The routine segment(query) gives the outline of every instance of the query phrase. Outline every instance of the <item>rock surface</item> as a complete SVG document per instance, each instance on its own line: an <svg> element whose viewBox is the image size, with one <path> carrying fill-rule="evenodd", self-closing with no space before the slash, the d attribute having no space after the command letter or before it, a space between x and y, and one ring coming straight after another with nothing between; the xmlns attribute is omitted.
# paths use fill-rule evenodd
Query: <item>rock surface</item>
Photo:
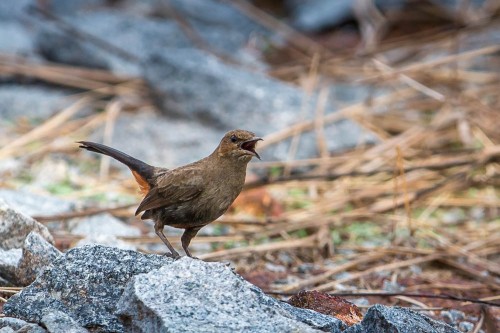
<svg viewBox="0 0 500 333"><path fill-rule="evenodd" d="M70 222L70 230L72 234L86 236L108 235L111 236L140 236L140 230L125 223L108 213L104 213L95 215L84 218L72 219Z"/></svg>
<svg viewBox="0 0 500 333"><path fill-rule="evenodd" d="M57 198L53 196L39 195L26 191L20 190L0 189L0 202L3 200L14 209L28 216L34 216L55 215L69 212L75 210L76 206L74 203Z"/></svg>
<svg viewBox="0 0 500 333"><path fill-rule="evenodd" d="M406 333L458 333L460 332L443 322L436 321L417 312L405 308L395 307L389 307L378 304L371 307L363 318L362 322L348 329L343 333L378 333L383 332Z"/></svg>
<svg viewBox="0 0 500 333"><path fill-rule="evenodd" d="M144 66L145 76L156 95L164 112L171 116L184 117L196 120L203 124L216 126L222 129L233 128L244 128L246 124L252 124L257 128L271 124L288 124L295 119L295 114L300 110L301 100L301 93L296 88L265 76L261 74L249 72L223 63L215 57L201 51L189 48L183 49L173 49L153 55Z"/></svg>
<svg viewBox="0 0 500 333"><path fill-rule="evenodd" d="M22 258L19 263L16 273L18 284L24 286L32 283L40 273L50 266L61 254L61 252L48 242L36 232L32 232L26 237L22 252Z"/></svg>
<svg viewBox="0 0 500 333"><path fill-rule="evenodd" d="M46 227L29 217L13 209L0 198L0 281L6 285L21 286L31 283L42 270L49 266L52 261L61 254L53 245L53 238Z"/></svg>
<svg viewBox="0 0 500 333"><path fill-rule="evenodd" d="M190 163L207 156L215 149L223 135L222 131L201 125L195 121L189 120L172 119L157 113L147 112L142 112L138 114L123 114L117 119L112 139L112 146L152 165L160 166L171 168ZM103 133L99 132L90 137L91 141L101 142ZM130 170L120 163L112 163L113 166L121 168L130 176ZM148 149L144 149L144 142L153 143L148 145ZM144 132L144 128L149 129Z"/></svg>
<svg viewBox="0 0 500 333"><path fill-rule="evenodd" d="M4 318L0 318L0 332L5 333L9 332L28 333L44 333L47 331L37 324L29 323L25 321L20 319L7 317L2 317Z"/></svg>
<svg viewBox="0 0 500 333"><path fill-rule="evenodd" d="M318 32L322 30L345 22L353 18L353 0L338 0L334 1L326 0L314 0L310 1L296 0L287 0L286 3L289 9L292 13L292 17L291 22L296 28L306 32Z"/></svg>
<svg viewBox="0 0 500 333"><path fill-rule="evenodd" d="M304 103L307 109L312 111L316 96L307 99L303 91L293 86L271 78L262 73L249 71L239 67L227 65L213 56L201 51L190 48L183 48L155 54L144 64L145 77L151 87L159 108L169 116L193 121L218 129L220 137L228 129L241 128L251 129L260 135L274 132L296 123L298 119L312 119L314 112L308 112L301 116ZM329 150L336 150L354 146L358 143L365 132L356 124L351 121L346 120L325 127L325 138ZM317 140L313 132L301 135L296 158L309 158L317 156ZM281 160L287 159L291 139L267 149L261 154L264 160L275 159ZM325 113L333 112L331 106L327 105Z"/></svg>
<svg viewBox="0 0 500 333"><path fill-rule="evenodd" d="M127 286L117 306L117 312L126 323L128 328L136 332L150 332L159 331L180 332L312 332L316 330L298 320L275 300L266 295L262 291L234 273L230 268L220 263L209 263L185 257L151 272L134 277ZM330 322L334 322L335 318L328 318ZM342 326L339 320L337 326Z"/></svg>
<svg viewBox="0 0 500 333"><path fill-rule="evenodd" d="M298 308L270 297L235 273L226 265L219 263L210 263L186 257L176 260L156 255L149 255L97 245L92 245L73 249L61 256L29 286L9 299L4 308L4 313L12 318L0 318L0 328L7 326L18 329L4 323L9 320L20 323L24 320L45 326L51 332L83 332L87 329L93 332L151 332L155 331L174 332L330 332L335 333L410 332L453 333L458 332L446 325L409 310L376 305L369 310L362 322L349 328L340 320L311 310Z"/></svg>
<svg viewBox="0 0 500 333"><path fill-rule="evenodd" d="M253 57L245 51L244 47L250 38L255 39L256 33L265 35L267 31L228 4L213 0L193 0L186 4L185 1L169 1L169 7L159 1L146 1L139 5L131 1L121 4L119 11L104 1L97 0L93 5L84 2L52 1L52 10L71 23L78 30L106 41L112 47L100 47L84 38L77 38L72 34L46 22L40 22L41 26L34 39L38 52L46 59L68 64L98 68L109 68L118 73L133 75L140 74L138 63L147 59L152 51L161 51L167 48L184 48L193 47L193 43L184 33L172 16L170 6L189 23L206 43L220 52L233 55L238 54L238 60L246 60L255 64Z"/></svg>
<svg viewBox="0 0 500 333"><path fill-rule="evenodd" d="M254 332L275 332L277 327L289 331L316 332L319 327L344 327L343 323L330 317L307 310L294 308L267 296L254 286L244 280L225 265L184 258L177 261L155 255L144 255L139 253L100 246L87 246L73 249L60 258L31 285L18 294L10 298L3 311L8 315L37 323L47 321L47 313L61 311L85 328L99 332L140 330L146 332L153 328L163 329L175 327L177 332L186 331L200 332L200 326L209 331L227 332L256 326ZM144 315L139 324L136 309Z"/></svg>
<svg viewBox="0 0 500 333"><path fill-rule="evenodd" d="M4 84L0 86L0 118L3 120L17 120L21 117L25 117L31 120L40 120L45 119L51 116L61 109L69 104L69 100L65 100L65 96L75 92L68 89L55 88L41 85ZM33 104L38 107L33 108Z"/></svg>
<svg viewBox="0 0 500 333"><path fill-rule="evenodd" d="M22 256L22 249L12 249L6 250L0 249L0 279L5 283L11 286L15 285L17 269L21 260Z"/></svg>
<svg viewBox="0 0 500 333"><path fill-rule="evenodd" d="M120 115L112 139L123 149L137 145L132 141L153 143L148 151L137 149L137 155L132 148L131 154L150 163L173 167L194 161L210 153L226 130L237 128L251 129L263 136L282 129L292 124L314 117L314 104L301 116L304 94L302 90L269 77L262 69L267 66L256 57L277 37L228 3L212 0L169 0L169 7L160 1L147 1L139 3L132 1L111 2L102 0L82 1L66 1L53 0L44 2L45 8L84 33L97 37L111 47L105 47L86 38L77 37L38 15L28 15L31 35L23 47L38 56L61 63L90 67L107 68L116 73L141 77L146 76L159 97L161 107L167 116L157 125L152 117L146 120L141 114ZM57 90L36 85L28 95L15 86L7 89L2 99L8 103L0 103L0 112L14 118L21 114L32 115L24 105L42 104L43 118L59 109L53 106L60 102ZM325 128L327 147L332 151L355 146L366 132L353 122L346 121ZM262 156L266 159L308 158L317 156L317 140L314 133L304 133L301 137L296 156L288 157L291 139L269 148ZM188 22L210 49L228 56L244 66L232 66L205 52L199 51L174 20L170 7L175 8L178 15ZM25 6L16 6L15 15L22 13L28 5L37 6L36 0L23 0ZM329 102L325 113L334 111ZM127 132L139 132L138 138ZM167 147L166 152L154 147ZM350 91L363 90L355 86ZM160 54L161 62L154 56ZM9 20L8 24L19 24ZM28 96L29 104L23 96ZM253 69L246 68L249 63Z"/></svg>
<svg viewBox="0 0 500 333"><path fill-rule="evenodd" d="M81 327L75 320L65 313L60 311L51 311L44 314L41 320L41 322L47 329L50 333L84 333L89 331L82 327Z"/></svg>
<svg viewBox="0 0 500 333"><path fill-rule="evenodd" d="M29 6L34 4L36 0L18 0L16 1L0 1L0 51L10 54L19 54L30 55L33 53L33 49L30 25L26 23L28 18L27 11Z"/></svg>
<svg viewBox="0 0 500 333"><path fill-rule="evenodd" d="M224 131L201 125L193 120L172 119L153 112L143 112L136 114L122 113L116 122L111 142L111 146L152 165L173 168L196 161L209 155L215 149L223 135ZM131 177L129 168L118 162L112 160L111 165L123 170L126 177ZM99 131L89 138L90 141L101 142L103 134ZM148 143L148 149L144 149L144 142Z"/></svg>
<svg viewBox="0 0 500 333"><path fill-rule="evenodd" d="M104 57L96 53L90 45L80 42L74 36L56 29L46 28L40 30L35 41L37 50L45 59L53 62L89 68L100 69L109 69L108 63Z"/></svg>
<svg viewBox="0 0 500 333"><path fill-rule="evenodd" d="M18 294L11 297L4 307L4 314L39 324L47 311L61 311L67 314L85 328L100 332L122 332L125 328L114 313L116 304L130 278L137 274L149 272L171 261L170 259L156 255L145 255L135 252L100 246L86 246L70 250L54 262L53 267L40 275L37 280Z"/></svg>
<svg viewBox="0 0 500 333"><path fill-rule="evenodd" d="M6 250L23 247L25 240L29 233L33 231L40 235L52 245L54 241L52 236L49 232L47 228L33 219L11 208L0 196L0 249Z"/></svg>
<svg viewBox="0 0 500 333"><path fill-rule="evenodd" d="M338 26L349 21L358 19L355 13L355 1L349 0L338 0L334 1L328 0L311 0L307 1L299 0L287 0L286 4L288 8L292 13L291 23L297 28L303 31L315 33L320 32L333 27ZM372 3L378 10L384 13L390 11L400 11L406 5L412 2L407 0L376 0ZM368 10L369 6L360 7L361 13L368 16L372 14Z"/></svg>

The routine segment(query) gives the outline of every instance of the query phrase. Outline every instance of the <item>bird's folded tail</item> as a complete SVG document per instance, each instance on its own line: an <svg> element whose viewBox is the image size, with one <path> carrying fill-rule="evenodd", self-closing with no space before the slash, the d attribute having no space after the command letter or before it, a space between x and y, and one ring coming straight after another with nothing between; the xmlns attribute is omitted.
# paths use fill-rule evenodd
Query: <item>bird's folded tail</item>
<svg viewBox="0 0 500 333"><path fill-rule="evenodd" d="M105 145L97 143L85 141L79 141L80 148L86 149L90 151L106 155L111 157L119 161L129 167L140 188L140 192L144 194L148 193L151 187L150 181L154 174L155 167L152 166L126 154L120 151Z"/></svg>

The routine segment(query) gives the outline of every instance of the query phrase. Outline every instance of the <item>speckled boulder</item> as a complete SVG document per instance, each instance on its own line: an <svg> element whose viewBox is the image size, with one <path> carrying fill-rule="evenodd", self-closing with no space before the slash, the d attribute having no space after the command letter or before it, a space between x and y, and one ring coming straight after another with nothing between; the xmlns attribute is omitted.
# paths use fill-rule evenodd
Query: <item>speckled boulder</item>
<svg viewBox="0 0 500 333"><path fill-rule="evenodd" d="M16 276L18 284L23 286L31 284L35 280L37 276L52 264L62 253L36 232L32 232L26 237L22 251L22 257L16 271Z"/></svg>
<svg viewBox="0 0 500 333"><path fill-rule="evenodd" d="M219 263L209 263L185 257L176 261L162 256L141 254L137 252L96 245L89 245L73 249L61 256L30 285L18 294L11 297L3 308L6 315L42 325L58 324L84 328L94 332L151 332L155 331L174 332L233 332L237 331L258 332L274 332L278 331L297 332L339 332L346 326L337 319L308 310L295 308L266 295L258 288L246 281L229 267ZM62 313L60 321L56 313Z"/></svg>
<svg viewBox="0 0 500 333"><path fill-rule="evenodd" d="M17 248L22 248L26 237L27 237L30 232L35 231L53 245L54 240L46 227L33 219L13 209L4 201L0 197L0 248L6 250Z"/></svg>
<svg viewBox="0 0 500 333"><path fill-rule="evenodd" d="M343 333L378 333L382 332L405 333L461 333L445 323L434 320L422 314L406 308L396 307L389 307L378 304L373 306L369 309L361 323L353 326Z"/></svg>
<svg viewBox="0 0 500 333"><path fill-rule="evenodd" d="M121 332L125 330L122 324L114 313L117 301L130 278L137 274L145 273L169 263L171 259L156 255L146 255L132 251L126 251L108 247L91 245L70 250L54 262L52 267L42 273L37 280L18 294L11 297L4 307L4 313L9 316L40 324L47 311L60 311L70 316L80 325L96 332Z"/></svg>
<svg viewBox="0 0 500 333"><path fill-rule="evenodd" d="M50 264L60 253L53 245L53 238L46 227L33 219L12 208L0 198L0 281L2 285L19 286L26 285L32 282L40 272Z"/></svg>
<svg viewBox="0 0 500 333"><path fill-rule="evenodd" d="M315 324L320 321L296 314L294 312L305 312L311 317L322 317L324 327L328 326L325 322L330 323L328 332L341 332L340 327L345 327L340 320L308 310L282 306L280 302L270 297L235 273L223 263L209 263L185 257L170 264L147 274L138 275L130 281L117 306L117 312L126 323L128 328L135 332L284 332L321 332Z"/></svg>

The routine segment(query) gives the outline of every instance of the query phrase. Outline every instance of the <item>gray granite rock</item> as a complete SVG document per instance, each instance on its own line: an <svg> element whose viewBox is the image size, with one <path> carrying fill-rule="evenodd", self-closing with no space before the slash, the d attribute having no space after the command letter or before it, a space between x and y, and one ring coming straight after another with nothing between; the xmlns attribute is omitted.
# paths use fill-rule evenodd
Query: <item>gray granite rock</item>
<svg viewBox="0 0 500 333"><path fill-rule="evenodd" d="M463 321L459 323L458 326L459 331L462 332L466 333L473 332L475 325L472 323L468 321Z"/></svg>
<svg viewBox="0 0 500 333"><path fill-rule="evenodd" d="M213 0L173 0L169 2L178 12L181 15L189 21L200 36L204 40L216 50L222 51L236 59L241 61L244 56L244 52L240 52L248 42L250 38L254 39L259 36L263 36L267 39L272 37L269 31L234 7L228 2Z"/></svg>
<svg viewBox="0 0 500 333"><path fill-rule="evenodd" d="M43 27L38 33L35 42L37 51L46 59L53 62L89 68L100 69L109 69L110 66L105 58L101 55L95 52L94 47L81 41L68 33L52 27Z"/></svg>
<svg viewBox="0 0 500 333"><path fill-rule="evenodd" d="M74 42L74 48L84 49L88 53L92 54L93 63L105 66L120 74L136 75L140 74L139 61L148 57L150 50L163 48L167 45L186 46L190 44L174 22L166 22L149 19L109 10L98 10L90 12L77 11L68 16L62 17L70 21L77 29L85 33L96 36L111 45L123 51L126 55L121 55L121 51L112 51L108 48L103 48L78 37ZM35 34L35 43L39 50L51 50L50 57L56 59L65 59L66 63L76 65L85 63L87 60L76 52L70 53L57 47L61 38L59 34L51 24L44 23L39 33Z"/></svg>
<svg viewBox="0 0 500 333"><path fill-rule="evenodd" d="M6 202L10 206L26 215L33 216L55 215L70 212L76 209L75 203L57 198L57 197L35 194L27 191L19 190L0 189L0 199Z"/></svg>
<svg viewBox="0 0 500 333"><path fill-rule="evenodd" d="M0 8L0 51L4 53L22 55L30 55L34 54L33 39L31 32L19 21L5 21L2 17L2 8ZM1 4L8 3L12 4L16 2L0 1ZM4 105L2 109L7 108Z"/></svg>
<svg viewBox="0 0 500 333"><path fill-rule="evenodd" d="M266 295L258 288L246 281L222 263L209 263L185 257L148 273L135 276L127 286L117 306L117 312L130 330L137 332L153 332L157 331L182 332L320 332L298 320L274 299Z"/></svg>
<svg viewBox="0 0 500 333"><path fill-rule="evenodd" d="M41 85L35 85L5 84L0 86L0 118L4 121L15 121L21 117L25 117L29 119L38 121L43 120L51 116L64 107L70 104L70 101L64 98L75 91L67 89L58 89ZM37 106L35 109L33 105Z"/></svg>
<svg viewBox="0 0 500 333"><path fill-rule="evenodd" d="M14 1L0 1L0 51L3 53L9 54L32 55L34 50L33 46L33 42L31 21L28 13L29 7L35 4L37 0L18 0ZM0 102L0 109L4 106Z"/></svg>
<svg viewBox="0 0 500 333"><path fill-rule="evenodd" d="M17 268L21 260L22 256L22 250L17 248L6 250L0 249L0 278L5 281L10 286L16 285Z"/></svg>
<svg viewBox="0 0 500 333"><path fill-rule="evenodd" d="M353 18L353 0L338 0L334 1L326 0L311 0L307 1L299 0L289 0L285 2L292 14L291 24L298 29L308 32L318 32L323 29L337 25Z"/></svg>
<svg viewBox="0 0 500 333"><path fill-rule="evenodd" d="M12 2L8 1L0 1L0 21L16 21L20 19L26 15L29 6L35 5L36 0L17 0Z"/></svg>
<svg viewBox="0 0 500 333"><path fill-rule="evenodd" d="M455 325L459 322L465 320L465 313L461 311L453 309L449 309L451 310L441 312L441 316L445 322L451 325Z"/></svg>
<svg viewBox="0 0 500 333"><path fill-rule="evenodd" d="M28 324L26 321L17 318L7 317L2 317L4 318L0 318L0 328L9 327L15 330L17 330Z"/></svg>
<svg viewBox="0 0 500 333"><path fill-rule="evenodd" d="M10 298L4 306L4 313L8 316L43 325L51 332L82 332L82 327L94 332L151 332L155 331L174 332L296 332L369 333L379 332L454 333L458 332L447 325L407 309L378 305L371 307L361 323L349 328L338 319L309 310L296 308L266 295L260 289L246 281L223 263L209 263L186 257L175 261L158 255L148 255L101 246L85 246L73 249L61 256L29 286ZM0 328L7 326L0 318Z"/></svg>
<svg viewBox="0 0 500 333"><path fill-rule="evenodd" d="M44 238L36 232L30 232L26 238L22 249L17 248L6 250L0 249L0 277L6 284L14 286L24 286L29 284L34 281L38 274L50 265L60 254L58 250Z"/></svg>
<svg viewBox="0 0 500 333"><path fill-rule="evenodd" d="M51 333L84 333L89 331L82 327L72 318L65 313L58 311L49 311L42 316L41 322L47 330Z"/></svg>
<svg viewBox="0 0 500 333"><path fill-rule="evenodd" d="M33 231L37 233L50 243L53 244L54 241L52 236L49 232L47 228L33 219L15 210L5 202L0 193L0 248L6 250L23 247L25 240L29 233Z"/></svg>
<svg viewBox="0 0 500 333"><path fill-rule="evenodd" d="M0 276L0 285L10 287L15 285L13 284L9 281L5 279Z"/></svg>
<svg viewBox="0 0 500 333"><path fill-rule="evenodd" d="M101 246L87 246L71 250L59 258L29 286L10 298L3 308L6 315L44 325L50 331L60 332L56 328L82 327L95 332L153 331L198 332L206 331L229 332L245 330L251 332L299 331L304 332L316 332L323 331L340 332L337 328L345 326L336 319L308 310L294 308L271 298L236 274L228 267L219 263L209 263L185 257L176 261L158 255L148 255ZM66 315L57 315L59 311Z"/></svg>
<svg viewBox="0 0 500 333"><path fill-rule="evenodd" d="M104 7L112 3L112 1L104 0L73 0L69 1L65 0L48 0L45 4L50 11L55 14L60 15L72 15L79 12L90 12L97 9ZM123 0L118 2L124 2Z"/></svg>
<svg viewBox="0 0 500 333"><path fill-rule="evenodd" d="M298 29L312 33L325 31L323 30L337 26L350 21L357 20L354 9L355 1L351 0L287 0L284 2L291 14L291 24ZM489 17L494 11L482 11L482 7L486 2L486 0L477 0L469 1L466 12L462 9L460 0L430 0L437 7L434 9L441 9L443 18L447 15L447 19L460 21L466 19L463 13L467 12L471 18L478 17ZM403 11L406 6L409 11L412 6L419 5L419 1L401 0L374 0L373 4L381 13L395 12L395 13ZM370 13L361 11L362 15L370 15Z"/></svg>
<svg viewBox="0 0 500 333"><path fill-rule="evenodd" d="M22 258L19 263L16 273L18 283L23 286L31 284L39 274L49 267L61 254L61 252L48 242L36 232L32 232L26 237L22 251Z"/></svg>
<svg viewBox="0 0 500 333"><path fill-rule="evenodd" d="M276 126L289 124L296 119L297 112L300 110L302 94L296 88L267 77L260 73L254 73L235 67L226 65L213 56L195 49L170 49L160 54L155 54L144 65L145 77L153 90L162 110L169 115L196 120L203 124L223 129L236 128L269 128L272 123Z"/></svg>
<svg viewBox="0 0 500 333"><path fill-rule="evenodd" d="M53 245L53 239L46 227L32 219L12 209L4 202L0 198L0 279L10 285L21 286L30 284L43 269L50 265L51 262L61 254Z"/></svg>
<svg viewBox="0 0 500 333"><path fill-rule="evenodd" d="M172 119L153 112L144 112L139 114L121 114L116 122L111 145L115 148L125 152L152 165L160 166L171 168L190 163L207 156L215 149L225 132L205 126L195 121L182 119ZM102 129L90 136L90 141L102 142ZM112 162L113 166L121 168L130 176L130 170L119 162ZM148 149L144 149L144 142L152 142ZM149 129L144 132L144 128Z"/></svg>
<svg viewBox="0 0 500 333"><path fill-rule="evenodd" d="M15 318L8 317L0 318L0 329L5 331L0 331L3 333L7 333L13 331L19 333L46 333L47 331L37 324L29 323L23 320ZM10 327L11 331L8 330Z"/></svg>
<svg viewBox="0 0 500 333"><path fill-rule="evenodd" d="M140 230L125 223L108 213L103 213L101 214L93 215L89 217L83 218L72 219L69 224L71 233L76 235L89 236L101 235L118 236L140 236L141 234Z"/></svg>
<svg viewBox="0 0 500 333"><path fill-rule="evenodd" d="M3 308L6 315L37 323L40 323L46 311L61 311L77 321L79 325L96 332L119 332L124 331L123 325L114 314L116 303L129 279L135 275L148 272L171 262L171 259L156 255L146 255L131 251L127 251L101 246L83 246L85 247L71 249L53 263L52 267L45 271L29 286L10 298Z"/></svg>
<svg viewBox="0 0 500 333"><path fill-rule="evenodd" d="M60 11L76 28L105 40L110 44L125 49L131 60L91 43L71 37L73 43L79 43L81 49L88 50L92 57L81 51L70 53L78 58L69 62L78 65L97 57L96 63L104 63L115 72L142 76L144 72L156 94L158 103L167 115L179 118L175 121L167 118L163 122L172 124L157 132L154 128L161 128L160 123L152 126L153 130L143 131L145 125L144 118L136 114L137 121L125 120L126 131L118 130L114 132L115 141L126 149L135 136L128 133L137 129L143 139L135 141L144 142L153 139L156 144L151 147L172 147L172 151L158 152L154 149L150 152L140 148L135 156L156 165L155 160L161 160L162 164L170 167L184 164L205 156L212 151L225 131L236 128L245 128L265 135L282 129L305 118L312 119L314 115L314 100L310 104L310 112L305 116L300 115L304 94L301 90L255 71L249 71L238 66L230 66L214 57L196 49L192 43L182 32L160 2L146 2L153 11L156 5L159 9L148 18L128 10L130 2L123 3L123 10L113 10L97 1L97 5L82 9L82 2L71 4L77 9ZM269 33L230 5L211 0L193 0L188 3L176 0L169 3L191 23L205 41L214 48L232 56L238 61L246 62L245 46L250 38L254 38L256 32L271 37ZM325 128L328 148L333 151L354 146L360 142L364 133L359 126L349 120ZM60 32L50 26L39 30L36 40L40 50L48 50L55 53L65 53L73 48L58 48L61 39ZM317 157L317 141L314 133L305 133L301 137L296 158ZM291 140L285 141L262 152L264 159L287 159ZM329 103L326 112L335 112ZM182 148L186 146L194 146L186 152ZM55 54L51 59L64 55Z"/></svg>
<svg viewBox="0 0 500 333"><path fill-rule="evenodd" d="M301 30L312 33L324 31L326 29L331 28L356 19L354 11L355 0L337 0L333 1L329 0L287 0L286 4L291 13L291 24ZM400 10L410 1L406 0L375 0L374 4L379 10L383 12Z"/></svg>
<svg viewBox="0 0 500 333"><path fill-rule="evenodd" d="M95 36L122 51L111 50L73 35L45 22L35 37L35 43L40 53L48 59L75 65L87 65L100 68L109 68L119 73L135 75L139 74L138 61L145 61L153 50L160 52L166 48L177 48L192 47L193 43L182 31L176 21L172 19L172 14L162 1L145 1L141 2L125 1L120 4L120 10L115 10L100 0L92 0L92 4L85 1L52 1L53 10L79 30L87 34ZM213 0L192 0L188 2L175 0L168 2L181 16L191 24L204 41L220 52L224 52L241 61L247 61L253 64L258 63L244 48L250 38L255 39L257 34L269 34L266 30L228 4Z"/></svg>
<svg viewBox="0 0 500 333"><path fill-rule="evenodd" d="M242 128L254 131L260 136L280 130L301 120L313 119L314 111L303 114L302 109L305 102L309 110L314 110L313 106L317 96L313 96L304 102L305 94L300 89L271 78L262 73L248 71L244 69L226 64L206 53L193 49L174 49L152 56L144 65L145 77L151 87L158 105L167 115L198 122L208 127L216 128L223 132L230 129ZM360 142L364 134L363 130L352 121L345 120L338 123L328 125L325 129L326 142L331 151L354 146ZM311 132L301 135L295 158L308 158L317 156L317 142L315 134ZM261 155L265 160L274 159L287 159L291 140L290 139L265 149ZM329 103L326 108L326 115L334 111ZM367 136L366 141L371 140Z"/></svg>
<svg viewBox="0 0 500 333"><path fill-rule="evenodd" d="M361 323L355 325L344 331L344 333L378 333L383 332L406 333L458 333L460 332L445 323L434 320L420 313L405 308L395 307L389 307L378 304L370 308L364 317Z"/></svg>
<svg viewBox="0 0 500 333"><path fill-rule="evenodd" d="M472 0L467 3L467 10L463 10L462 4L460 0L431 0L432 3L446 11L450 16L450 18L458 18L464 15L464 13L469 14L473 13L477 15L480 11L486 9L484 14L488 14L488 16L494 14L494 11L488 9L488 7L482 8L487 2L487 0Z"/></svg>

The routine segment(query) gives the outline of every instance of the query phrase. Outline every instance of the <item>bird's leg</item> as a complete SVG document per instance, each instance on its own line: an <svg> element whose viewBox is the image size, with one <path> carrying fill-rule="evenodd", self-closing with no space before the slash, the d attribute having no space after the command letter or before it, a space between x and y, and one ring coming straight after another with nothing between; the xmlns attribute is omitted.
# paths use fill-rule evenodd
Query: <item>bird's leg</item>
<svg viewBox="0 0 500 333"><path fill-rule="evenodd" d="M186 228L181 238L181 243L184 250L187 256L194 258L191 254L188 248L189 245L191 240L197 233L201 228L202 227L196 227L192 228Z"/></svg>
<svg viewBox="0 0 500 333"><path fill-rule="evenodd" d="M166 254L166 255L176 259L180 257L179 253L176 251L167 239L163 232L163 228L164 228L163 224L161 222L155 221L155 227L154 225L155 232L160 238L168 248L171 252L170 255Z"/></svg>

